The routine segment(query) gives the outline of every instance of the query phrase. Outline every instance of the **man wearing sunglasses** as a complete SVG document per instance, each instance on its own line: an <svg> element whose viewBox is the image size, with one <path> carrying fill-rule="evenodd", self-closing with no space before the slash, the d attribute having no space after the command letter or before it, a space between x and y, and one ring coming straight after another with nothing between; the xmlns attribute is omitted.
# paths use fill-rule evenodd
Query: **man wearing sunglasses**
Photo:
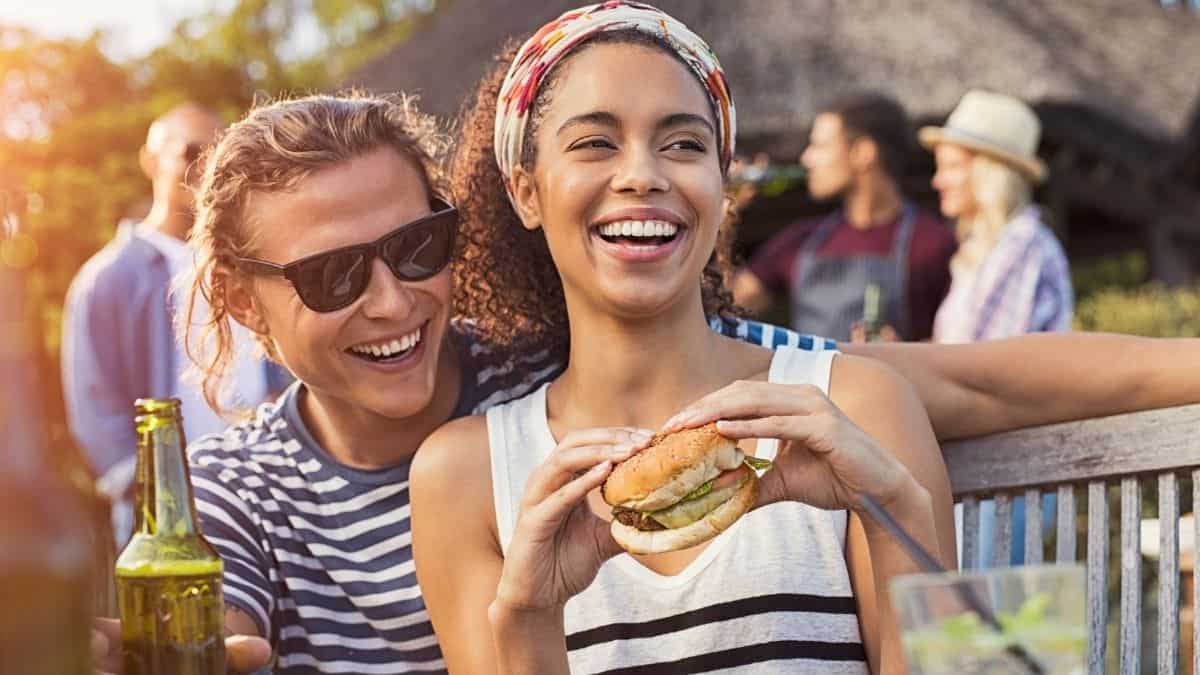
<svg viewBox="0 0 1200 675"><path fill-rule="evenodd" d="M69 420L74 436L97 470L107 491L119 493L132 479L136 441L130 419L133 401L140 397L179 397L183 402L185 431L190 438L223 429L227 425L208 406L193 386L180 379L189 363L177 339L172 317L180 303L171 287L172 279L190 272L193 258L185 240L193 224L192 191L201 173L198 160L204 148L213 142L225 124L213 111L191 102L176 106L153 122L139 155L140 165L152 185L153 201L148 214L139 223L122 223L115 238L83 266L71 285L65 310L62 360L64 388ZM254 405L281 389L290 378L282 369L248 357L237 365L236 395L242 405ZM118 534L128 525L122 524L118 507ZM248 336L241 344L250 347Z"/></svg>

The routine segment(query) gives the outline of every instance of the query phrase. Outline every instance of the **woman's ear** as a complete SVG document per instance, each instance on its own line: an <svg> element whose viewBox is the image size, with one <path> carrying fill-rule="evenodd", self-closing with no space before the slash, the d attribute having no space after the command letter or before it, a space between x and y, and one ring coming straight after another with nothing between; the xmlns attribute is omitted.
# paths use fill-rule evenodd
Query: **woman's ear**
<svg viewBox="0 0 1200 675"><path fill-rule="evenodd" d="M269 335L269 327L263 316L251 287L251 282L246 276L227 269L219 269L213 273L221 277L220 284L213 284L223 290L225 307L231 317L240 324L257 334L264 336Z"/></svg>
<svg viewBox="0 0 1200 675"><path fill-rule="evenodd" d="M533 174L522 166L517 165L514 169L511 183L513 187L513 201L517 212L520 217L525 228L529 230L539 229L542 225L542 221L536 183Z"/></svg>

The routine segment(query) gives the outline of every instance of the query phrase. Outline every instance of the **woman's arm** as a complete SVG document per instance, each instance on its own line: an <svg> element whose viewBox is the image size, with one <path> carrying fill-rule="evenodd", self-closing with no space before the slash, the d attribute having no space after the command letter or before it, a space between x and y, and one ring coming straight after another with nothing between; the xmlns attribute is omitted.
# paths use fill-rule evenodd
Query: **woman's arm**
<svg viewBox="0 0 1200 675"><path fill-rule="evenodd" d="M955 568L955 546L952 503L949 482L939 449L920 402L910 384L890 370L861 359L839 358L835 360L830 390L831 398L851 420L898 460L922 489L906 491L907 499L885 506L890 513L949 569ZM874 673L905 673L898 622L890 596L890 583L895 577L920 571L909 555L889 532L869 517L852 512L848 528L847 560L857 601L864 641Z"/></svg>
<svg viewBox="0 0 1200 675"><path fill-rule="evenodd" d="M447 424L427 439L415 456L410 473L409 487L412 512L413 551L419 585L449 671L477 674L497 672L487 609L495 596L503 561L496 533L486 426L484 418L467 418Z"/></svg>
<svg viewBox="0 0 1200 675"><path fill-rule="evenodd" d="M913 384L941 441L979 436L997 432L1064 421L1200 402L1200 339L1155 339L1111 334L1063 333L1030 335L989 342L959 345L867 343L839 345L844 353L871 357L887 363Z"/></svg>

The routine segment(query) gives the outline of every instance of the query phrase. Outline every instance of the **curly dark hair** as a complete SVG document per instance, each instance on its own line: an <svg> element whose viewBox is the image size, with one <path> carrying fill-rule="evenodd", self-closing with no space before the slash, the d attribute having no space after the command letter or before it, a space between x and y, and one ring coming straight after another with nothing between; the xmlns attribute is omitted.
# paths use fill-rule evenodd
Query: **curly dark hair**
<svg viewBox="0 0 1200 675"><path fill-rule="evenodd" d="M496 66L480 83L460 118L459 139L449 167L450 191L462 214L459 253L454 265L455 293L454 303L457 314L473 321L480 336L515 353L542 348L564 361L569 353L569 326L562 281L555 267L543 230L527 230L509 201L493 150L493 133L499 89L520 45L512 40L498 53ZM727 200L727 212L719 231L713 254L701 278L704 310L708 317L739 317L745 313L734 304L729 288L732 276L736 218ZM633 44L649 47L683 62L669 45L654 36L633 29L600 33L563 58L546 76L535 100L525 132L521 164L530 169L536 159L532 139L543 116L538 112L545 107L566 62L588 48L600 44Z"/></svg>

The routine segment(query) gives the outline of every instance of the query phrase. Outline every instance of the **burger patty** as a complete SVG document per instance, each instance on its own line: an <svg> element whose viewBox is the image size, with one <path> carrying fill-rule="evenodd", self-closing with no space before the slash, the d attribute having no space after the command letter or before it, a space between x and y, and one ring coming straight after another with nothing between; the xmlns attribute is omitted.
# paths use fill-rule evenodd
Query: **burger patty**
<svg viewBox="0 0 1200 675"><path fill-rule="evenodd" d="M615 520L627 526L635 528L642 531L655 531L668 529L653 519L648 517L643 518L640 512L629 510L619 510L614 513Z"/></svg>

